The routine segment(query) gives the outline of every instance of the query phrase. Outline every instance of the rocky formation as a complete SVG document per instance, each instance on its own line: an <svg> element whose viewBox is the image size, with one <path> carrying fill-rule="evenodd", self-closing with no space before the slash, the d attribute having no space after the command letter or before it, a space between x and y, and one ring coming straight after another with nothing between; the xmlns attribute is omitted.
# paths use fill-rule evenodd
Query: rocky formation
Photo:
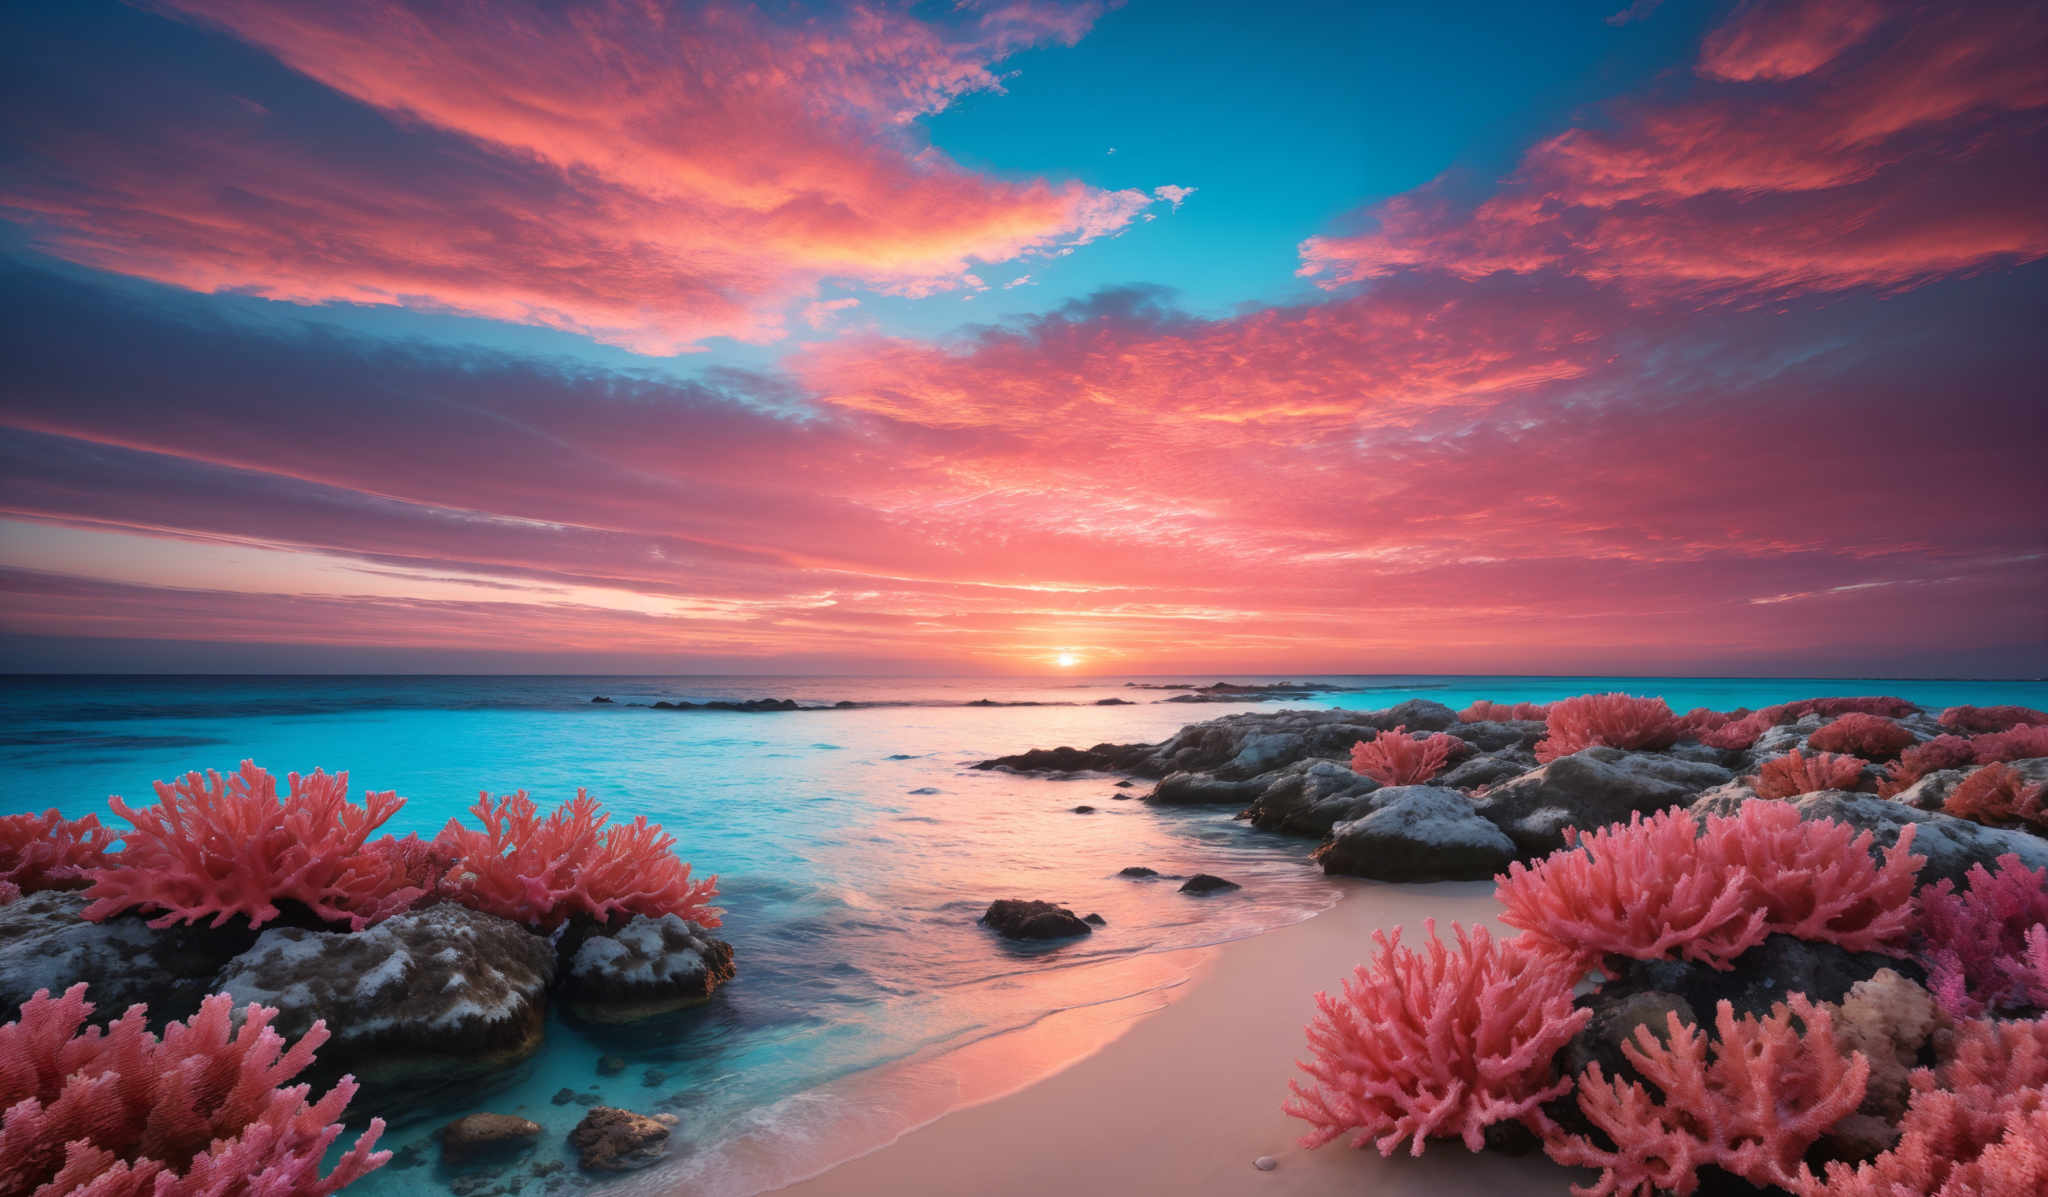
<svg viewBox="0 0 2048 1197"><path fill-rule="evenodd" d="M1263 785L1240 814L1258 828L1300 835L1326 836L1337 823L1361 817L1373 808L1372 796L1380 787L1378 782L1353 772L1347 765L1332 760L1314 759L1295 763L1259 779Z"/></svg>
<svg viewBox="0 0 2048 1197"><path fill-rule="evenodd" d="M1045 901L1011 899L994 901L981 919L982 923L1006 938L1017 940L1051 940L1091 934L1093 927L1071 910Z"/></svg>
<svg viewBox="0 0 2048 1197"><path fill-rule="evenodd" d="M1561 830L1567 826L1596 827L1627 820L1634 812L1648 813L1689 802L1702 790L1729 781L1733 775L1727 768L1650 753L1633 753L1598 745L1556 760L1492 787L1475 805L1479 813L1506 833L1523 856L1540 856L1565 845Z"/></svg>
<svg viewBox="0 0 2048 1197"><path fill-rule="evenodd" d="M569 1134L568 1143L577 1151L580 1168L594 1172L625 1172L647 1167L667 1155L671 1130L679 1121L674 1115L664 1114L649 1116L613 1107L599 1106L591 1109Z"/></svg>
<svg viewBox="0 0 2048 1197"><path fill-rule="evenodd" d="M475 1113L456 1120L438 1132L443 1163L452 1166L501 1159L529 1150L543 1130L541 1126L525 1118L497 1113Z"/></svg>
<svg viewBox="0 0 2048 1197"><path fill-rule="evenodd" d="M1337 824L1315 856L1327 872L1391 881L1485 880L1504 870L1516 858L1516 844L1491 822L1476 812L1470 799L1455 789L1423 785L1382 788L1374 794L1375 810L1361 818Z"/></svg>
<svg viewBox="0 0 2048 1197"><path fill-rule="evenodd" d="M587 1022L625 1023L707 1002L714 989L735 975L732 947L694 923L670 913L657 920L638 914L617 932L586 934L577 942L562 968L558 994L568 1013Z"/></svg>
<svg viewBox="0 0 2048 1197"><path fill-rule="evenodd" d="M1197 772L1228 780L1245 780L1310 757L1337 758L1347 756L1353 743L1401 724L1413 731L1443 730L1458 722L1454 711L1427 700L1412 700L1380 713L1342 710L1248 712L1190 725L1158 745L1099 744L1091 748L1040 749L978 763L976 768L1047 774L1119 772L1161 779L1175 772Z"/></svg>
<svg viewBox="0 0 2048 1197"><path fill-rule="evenodd" d="M1197 873L1185 881L1179 888L1179 892L1197 895L1231 891L1241 888L1238 884L1217 876L1205 873Z"/></svg>
<svg viewBox="0 0 2048 1197"><path fill-rule="evenodd" d="M89 997L108 1018L139 1002L148 1004L150 1023L156 1027L194 1014L221 967L256 941L256 933L245 928L189 926L150 929L141 915L121 915L100 923L86 922L81 915L87 903L83 891L43 891L0 906L0 1022L41 988L56 994L81 981L89 985Z"/></svg>
<svg viewBox="0 0 2048 1197"><path fill-rule="evenodd" d="M1803 819L1832 819L1873 833L1875 852L1894 844L1901 829L1910 823L1917 826L1911 850L1928 859L1919 872L1923 883L1945 878L1961 884L1972 865L1993 869L2000 854L2013 853L2029 868L2048 868L2048 840L2025 831L1996 828L1867 794L1845 791L1822 791L1784 800L1799 809ZM1690 808L1701 815L1731 813L1741 794L1725 790L1702 798Z"/></svg>

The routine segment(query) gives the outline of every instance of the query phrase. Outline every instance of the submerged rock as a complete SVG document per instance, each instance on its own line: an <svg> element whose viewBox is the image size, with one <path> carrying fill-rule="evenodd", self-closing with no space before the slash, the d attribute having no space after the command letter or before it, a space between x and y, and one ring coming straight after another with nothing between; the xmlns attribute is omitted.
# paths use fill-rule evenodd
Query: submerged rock
<svg viewBox="0 0 2048 1197"><path fill-rule="evenodd" d="M1093 927L1071 910L1045 901L1011 899L994 901L979 921L1007 938L1021 940L1050 940L1090 934Z"/></svg>
<svg viewBox="0 0 2048 1197"><path fill-rule="evenodd" d="M1471 800L1455 789L1418 785L1385 788L1377 792L1378 808L1364 817L1336 825L1331 840L1314 854L1327 872L1391 881L1485 880L1506 869L1516 856L1516 844L1496 826L1475 812Z"/></svg>
<svg viewBox="0 0 2048 1197"><path fill-rule="evenodd" d="M1119 871L1119 876L1131 878L1153 878L1161 876L1158 871L1146 866L1128 866Z"/></svg>
<svg viewBox="0 0 2048 1197"><path fill-rule="evenodd" d="M1995 871L1997 858L2006 852L2019 856L2023 864L2032 869L2048 868L2048 840L2024 831L1995 828L1940 813L1922 810L1873 795L1846 791L1824 791L1783 800L1798 809L1803 820L1830 819L1873 833L1873 852L1892 846L1905 825L1917 825L1911 851L1927 858L1918 875L1923 884L1946 878L1962 885L1970 868L1978 864ZM1732 814L1741 805L1733 795L1722 793L1695 803L1691 809L1697 814Z"/></svg>
<svg viewBox="0 0 2048 1197"><path fill-rule="evenodd" d="M1201 895L1240 889L1239 884L1208 873L1196 873L1179 887L1179 892L1196 895Z"/></svg>
<svg viewBox="0 0 2048 1197"><path fill-rule="evenodd" d="M102 1020L119 1016L131 1004L146 1003L152 1027L193 1015L221 967L256 941L256 933L244 925L212 929L196 925L150 929L141 915L121 915L99 923L84 921L82 913L87 903L83 891L44 891L27 895L0 907L0 1021L43 988L56 995L80 981L89 984L87 995Z"/></svg>
<svg viewBox="0 0 2048 1197"><path fill-rule="evenodd" d="M735 976L732 947L696 924L671 913L656 920L637 914L618 932L591 934L576 946L564 971L558 993L567 1010L577 1018L596 1023L629 1022L701 1004L722 984Z"/></svg>
<svg viewBox="0 0 2048 1197"><path fill-rule="evenodd" d="M1144 802L1166 806L1215 805L1241 806L1257 796L1266 785L1262 779L1229 780L1202 773L1182 771L1171 774L1160 780L1151 792L1143 796Z"/></svg>
<svg viewBox="0 0 2048 1197"><path fill-rule="evenodd" d="M531 1148L543 1130L539 1124L517 1116L493 1113L476 1113L461 1118L445 1126L438 1134L444 1164L455 1165L507 1157Z"/></svg>
<svg viewBox="0 0 2048 1197"><path fill-rule="evenodd" d="M674 1115L664 1114L649 1116L613 1107L599 1106L591 1109L569 1134L568 1143L577 1151L579 1164L584 1170L598 1172L626 1172L646 1167L666 1156L672 1127L679 1121Z"/></svg>
<svg viewBox="0 0 2048 1197"><path fill-rule="evenodd" d="M540 1049L548 987L554 976L554 955L546 940L509 921L447 902L395 917L357 933L283 928L265 929L248 951L230 961L216 977L213 988L232 994L237 1007L253 1001L278 1008L275 1029L289 1040L303 1035L315 1020L325 1020L331 1038L320 1050L315 1067L323 1076L353 1073L373 1094L364 1106L382 1108L431 1095L434 1087L470 1081L514 1065Z"/></svg>
<svg viewBox="0 0 2048 1197"><path fill-rule="evenodd" d="M1597 745L1556 760L1492 788L1474 808L1508 835L1524 858L1545 855L1564 846L1563 827L1595 827L1626 820L1635 812L1651 813L1675 805L1689 805L1700 791L1730 781L1733 772L1720 766L1648 753L1635 753Z"/></svg>

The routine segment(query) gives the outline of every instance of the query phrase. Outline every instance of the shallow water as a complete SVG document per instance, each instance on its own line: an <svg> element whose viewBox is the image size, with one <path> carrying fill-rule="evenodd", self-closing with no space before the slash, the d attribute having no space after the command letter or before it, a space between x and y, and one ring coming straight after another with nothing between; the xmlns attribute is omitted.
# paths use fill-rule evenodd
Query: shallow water
<svg viewBox="0 0 2048 1197"><path fill-rule="evenodd" d="M430 834L488 791L524 788L549 807L586 785L619 816L643 814L666 825L700 873L717 873L740 976L703 1009L621 1030L551 1025L547 1052L501 1085L393 1130L386 1146L417 1144L445 1119L477 1107L524 1114L549 1128L535 1159L565 1158L559 1143L584 1106L550 1101L564 1087L627 1108L678 1113L677 1162L633 1189L742 1194L889 1137L967 1091L930 1091L932 1068L879 1066L934 1057L1023 1027L1039 1027L1028 1053L976 1048L977 1070L1025 1074L1092 1047L1118 1020L1159 1001L1191 968L1187 949L1295 922L1330 904L1335 893L1307 861L1308 841L1251 831L1223 810L1150 810L1106 779L1047 781L967 769L975 760L1034 747L1159 740L1187 722L1280 705L1378 708L1418 695L1459 707L1476 697L1539 701L1599 689L1662 694L1676 707L1757 705L1820 694L1891 693L1934 707L1960 701L2048 705L2048 684L1837 680L1325 678L1370 689L1278 704L1177 704L1113 679L596 678L68 678L0 680L0 811L100 812L109 793L147 801L152 780L250 758L275 771L348 768L357 787L398 790L409 802L386 830ZM1093 937L1052 948L1016 948L975 925L991 898L1046 897L1108 919ZM1115 874L1133 863L1170 873L1213 872L1243 883L1242 891L1200 899ZM775 713L655 710L644 703L764 698L874 706ZM352 1193L410 1193L444 1177L430 1163L383 1170ZM626 1060L623 1072L600 1078L596 1063L607 1054ZM1000 1091L1001 1076L978 1076L972 1090ZM980 699L1060 705L972 707Z"/></svg>

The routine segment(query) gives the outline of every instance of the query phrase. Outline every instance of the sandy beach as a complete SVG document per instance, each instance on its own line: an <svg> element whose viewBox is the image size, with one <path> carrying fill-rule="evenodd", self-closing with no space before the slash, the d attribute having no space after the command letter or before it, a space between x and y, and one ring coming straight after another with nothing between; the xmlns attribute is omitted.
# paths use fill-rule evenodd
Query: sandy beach
<svg viewBox="0 0 2048 1197"><path fill-rule="evenodd" d="M1304 1125L1279 1111L1318 991L1336 988L1364 958L1374 929L1406 924L1411 943L1426 919L1490 922L1495 909L1489 883L1390 885L1360 881L1332 909L1306 922L1208 950L1194 978L1160 1009L1133 1018L1126 1031L1081 1060L1019 1091L954 1111L880 1149L779 1192L807 1197L876 1193L1016 1195L1172 1192L1179 1194L1565 1194L1573 1176L1537 1155L1519 1159L1467 1153L1456 1143L1442 1144L1420 1159L1353 1150L1339 1142L1311 1152L1296 1145ZM1256 1171L1252 1161L1268 1154L1279 1162L1271 1172Z"/></svg>

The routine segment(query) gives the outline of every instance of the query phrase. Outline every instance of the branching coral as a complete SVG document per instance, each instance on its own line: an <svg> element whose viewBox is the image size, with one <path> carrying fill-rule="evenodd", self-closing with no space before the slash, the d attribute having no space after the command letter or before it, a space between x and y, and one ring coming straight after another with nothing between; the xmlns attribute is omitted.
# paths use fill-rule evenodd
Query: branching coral
<svg viewBox="0 0 2048 1197"><path fill-rule="evenodd" d="M1773 727L1793 723L1812 715L1833 718L1854 713L1896 719L1915 713L1918 708L1902 699L1891 697L1833 697L1803 700L1769 707L1714 723L1711 711L1696 711L1687 717L1698 728L1697 739L1711 747L1739 751L1750 749L1762 733Z"/></svg>
<svg viewBox="0 0 2048 1197"><path fill-rule="evenodd" d="M461 859L449 876L454 898L474 908L543 930L551 930L576 914L588 915L601 922L641 914L655 919L671 913L706 927L719 927L721 911L707 904L716 894L716 877L692 882L689 865L673 854L674 838L643 817L612 826L601 805L579 788L576 798L544 818L523 790L495 802L485 793L471 809L485 828L479 833L451 820L436 841Z"/></svg>
<svg viewBox="0 0 2048 1197"><path fill-rule="evenodd" d="M1443 769L1452 751L1462 743L1454 737L1439 732L1420 741L1408 735L1404 725L1379 733L1372 741L1358 741L1351 751L1351 766L1354 771L1388 786L1420 784L1427 781Z"/></svg>
<svg viewBox="0 0 2048 1197"><path fill-rule="evenodd" d="M308 1086L286 1084L309 1065L328 1032L319 1021L290 1048L270 1025L277 1011L251 1003L237 1028L227 994L210 996L191 1020L167 1025L160 1040L146 1029L145 1008L138 1004L105 1028L84 1026L93 1009L80 983L55 1000L40 990L0 1034L0 1193L185 1196L237 1193L284 1197L324 1197L386 1163L391 1153L372 1151L384 1125L378 1118L324 1177L320 1162L344 1130L338 1120L357 1086L346 1076L316 1103L308 1104Z"/></svg>
<svg viewBox="0 0 2048 1197"><path fill-rule="evenodd" d="M1670 747L1678 739L1679 725L1668 705L1662 699L1637 697L1619 693L1571 697L1551 704L1547 716L1548 734L1534 749L1538 761L1547 762L1594 745L1604 745L1625 749L1661 749Z"/></svg>
<svg viewBox="0 0 2048 1197"><path fill-rule="evenodd" d="M1960 732L1971 733L1999 732L2009 730L2020 725L2048 725L2048 712L2014 705L1984 707L1960 705L1945 709L1938 718L1941 725Z"/></svg>
<svg viewBox="0 0 2048 1197"><path fill-rule="evenodd" d="M1847 754L1873 761L1890 760L1917 742L1912 732L1894 721L1861 712L1844 715L1816 730L1808 738L1808 747L1817 751Z"/></svg>
<svg viewBox="0 0 2048 1197"><path fill-rule="evenodd" d="M1496 888L1504 923L1524 930L1531 949L1582 970L1615 955L1642 960L1676 956L1727 970L1736 958L1774 932L1832 943L1852 951L1881 951L1900 956L1912 925L1912 887L1923 858L1910 852L1915 827L1907 826L1878 862L1871 858L1873 835L1830 820L1803 821L1792 806L1750 801L1731 816L1709 816L1702 831L1691 815L1674 810L1584 834L1567 830L1568 848L1530 866L1514 863Z"/></svg>
<svg viewBox="0 0 2048 1197"><path fill-rule="evenodd" d="M2025 778L2005 764L1995 763L1979 767L1954 788L1945 799L1944 809L1948 814L1986 824L2024 824L2048 832L2048 807L2044 807L2044 787L2042 783L2028 783Z"/></svg>
<svg viewBox="0 0 2048 1197"><path fill-rule="evenodd" d="M1454 924L1455 950L1440 942L1431 921L1426 953L1401 948L1399 931L1375 934L1377 949L1369 965L1361 965L1338 997L1318 994L1319 1013L1308 1029L1311 1058L1299 1064L1315 1083L1292 1082L1284 1112L1313 1124L1302 1143L1314 1147L1354 1131L1353 1146L1373 1145L1389 1156L1403 1143L1417 1156L1430 1138L1459 1138L1472 1152L1482 1149L1486 1126L1516 1121L1543 1135L1556 1129L1539 1107L1571 1089L1571 1080L1554 1076L1552 1057L1591 1018L1591 1010L1574 1010L1571 990L1576 974L1556 961L1527 955L1513 942L1495 942L1482 927L1467 932Z"/></svg>
<svg viewBox="0 0 2048 1197"><path fill-rule="evenodd" d="M1642 1026L1622 1053L1661 1096L1635 1082L1607 1079L1596 1062L1579 1082L1578 1103L1582 1112L1615 1145L1611 1150L1585 1137L1557 1135L1545 1143L1548 1154L1563 1165L1601 1168L1601 1177L1592 1186L1575 1186L1574 1193L1589 1195L1667 1191L1683 1196L1698 1188L1698 1169L1711 1165L1754 1184L1790 1187L1803 1179L1803 1154L1840 1119L1854 1112L1863 1099L1870 1064L1861 1054L1846 1054L1836 1045L1829 1013L1795 993L1765 1016L1737 1018L1727 1000L1718 1004L1714 1037L1670 1014L1666 1043Z"/></svg>
<svg viewBox="0 0 2048 1197"><path fill-rule="evenodd" d="M1887 769L1887 777L1879 782L1878 792L1881 796L1892 797L1904 791L1929 773L1969 765L1975 761L1975 751L1969 740L1960 736L1944 734L1908 748Z"/></svg>
<svg viewBox="0 0 2048 1197"><path fill-rule="evenodd" d="M1786 755L1766 761L1761 765L1753 783L1756 793L1763 798L1786 799L1809 793L1831 790L1848 790L1861 788L1867 762L1858 757L1822 752L1809 756L1796 749Z"/></svg>
<svg viewBox="0 0 2048 1197"><path fill-rule="evenodd" d="M1918 954L1929 970L1928 987L1953 1016L1970 1018L1986 1012L2048 1006L2048 950L2038 950L2028 937L2048 922L2048 869L2028 869L2015 854L2000 856L1996 873L1973 865L1961 894L1946 878L1918 894Z"/></svg>
<svg viewBox="0 0 2048 1197"><path fill-rule="evenodd" d="M278 901L300 901L319 918L358 930L408 904L420 895L391 889L391 865L381 852L365 848L369 835L404 804L394 792L365 792L363 807L347 801L347 773L289 774L289 794L280 800L272 775L245 760L234 775L190 773L175 784L156 783L159 804L136 811L114 796L108 803L133 825L122 851L94 872L86 918L100 921L129 909L164 912L150 924L159 927L211 917L216 927L239 914L256 927L279 916Z"/></svg>
<svg viewBox="0 0 2048 1197"><path fill-rule="evenodd" d="M1528 702L1506 704L1485 700L1477 700L1459 713L1459 718L1464 722L1541 720L1547 717L1548 705Z"/></svg>
<svg viewBox="0 0 2048 1197"><path fill-rule="evenodd" d="M115 836L92 815L68 821L54 808L41 815L19 814L0 816L0 880L23 893L52 889L75 889L91 884L91 871L104 863L105 855Z"/></svg>
<svg viewBox="0 0 2048 1197"><path fill-rule="evenodd" d="M1976 758L1980 763L1994 763L2048 757L2048 725L2027 725L2000 732L1977 735L1971 741Z"/></svg>

